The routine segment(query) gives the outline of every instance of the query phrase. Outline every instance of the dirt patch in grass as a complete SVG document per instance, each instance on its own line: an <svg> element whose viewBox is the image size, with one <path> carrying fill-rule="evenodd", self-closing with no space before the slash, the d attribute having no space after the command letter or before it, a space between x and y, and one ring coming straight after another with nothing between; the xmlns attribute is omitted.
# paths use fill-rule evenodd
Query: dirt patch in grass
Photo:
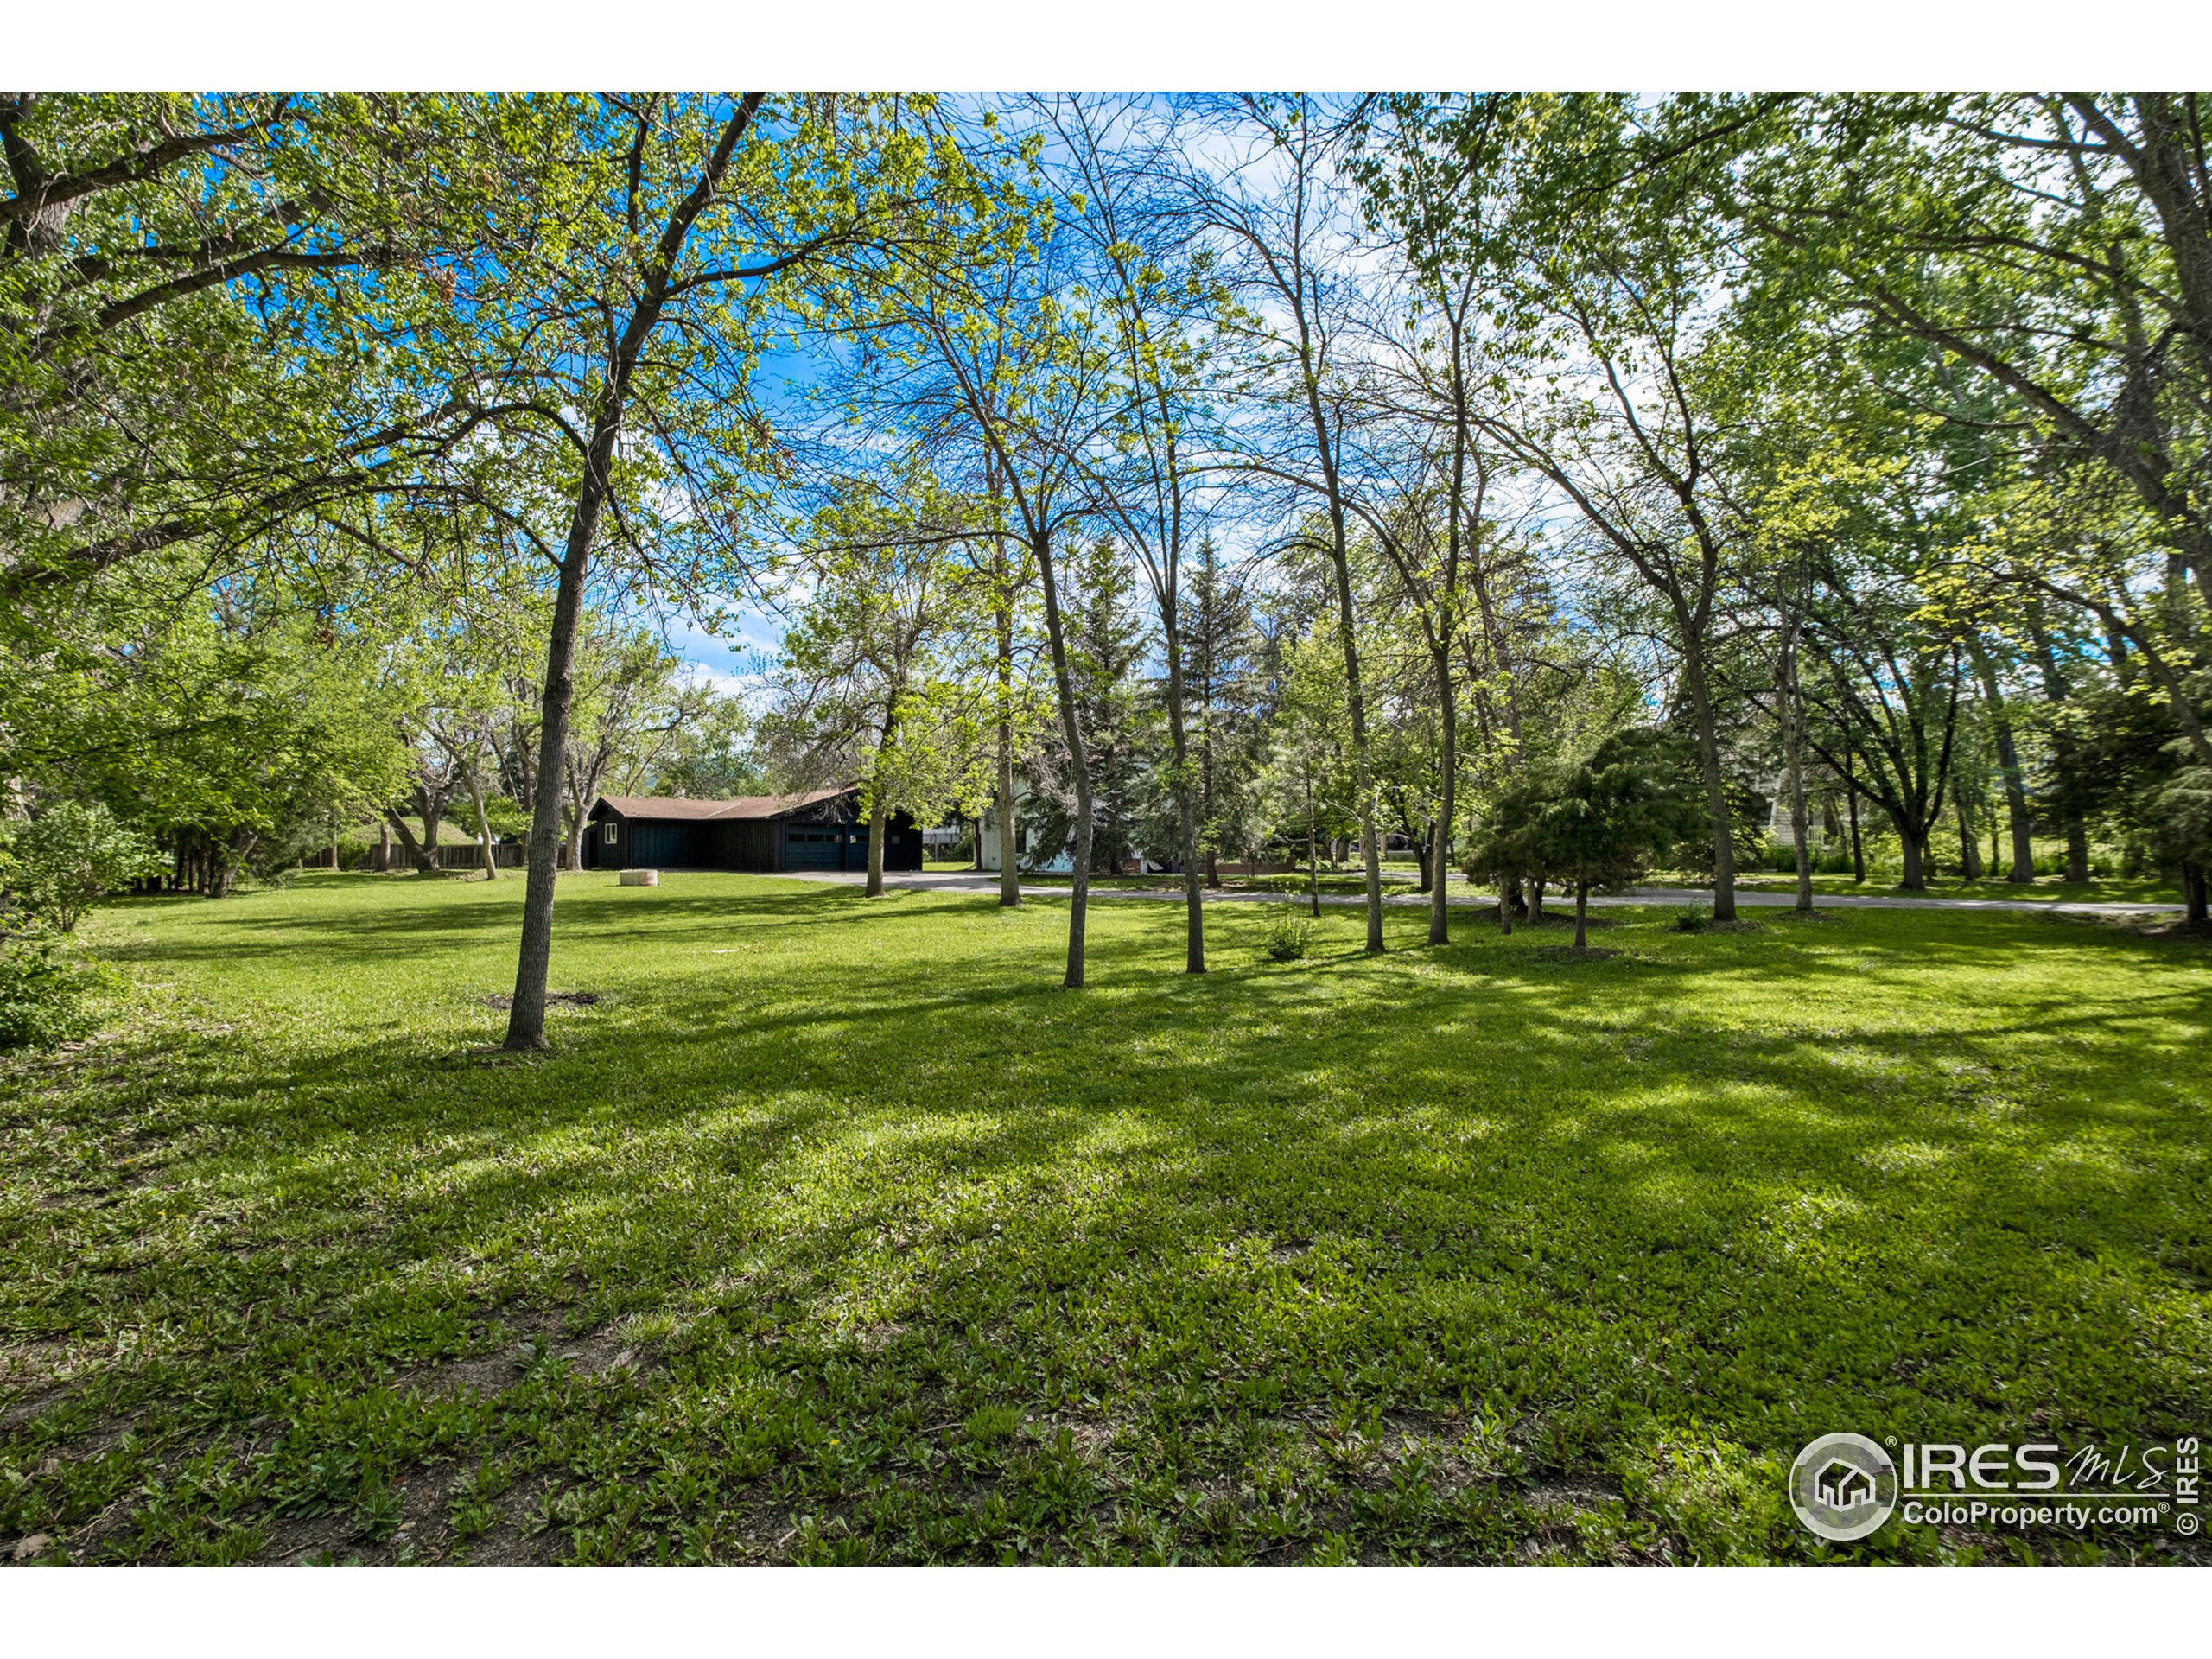
<svg viewBox="0 0 2212 1659"><path fill-rule="evenodd" d="M0 1409L0 1430L10 1430L27 1422L67 1395L76 1380L68 1367L69 1345L57 1338L0 1348L0 1391L22 1395Z"/></svg>
<svg viewBox="0 0 2212 1659"><path fill-rule="evenodd" d="M1581 963L1612 959L1619 957L1622 953L1616 950L1599 947L1564 945L1549 945L1537 948L1529 953L1538 960L1569 963Z"/></svg>
<svg viewBox="0 0 2212 1659"><path fill-rule="evenodd" d="M2167 921L2140 928L2143 937L2162 939L2173 939L2202 943L2212 942L2212 923L2195 922L2183 918Z"/></svg>
<svg viewBox="0 0 2212 1659"><path fill-rule="evenodd" d="M1571 931L1575 925L1571 906L1563 912L1548 908L1541 917L1533 921L1524 917L1516 917L1516 929L1536 927L1547 930L1559 929ZM1617 920L1592 913L1586 916L1586 929L1592 931L1608 930L1620 925Z"/></svg>
<svg viewBox="0 0 2212 1659"><path fill-rule="evenodd" d="M545 999L548 1006L564 1005L577 1007L591 1007L601 1001L600 993L587 991L560 991L548 993ZM503 1010L511 1009L512 1005L512 995L496 994L480 999L484 1006Z"/></svg>

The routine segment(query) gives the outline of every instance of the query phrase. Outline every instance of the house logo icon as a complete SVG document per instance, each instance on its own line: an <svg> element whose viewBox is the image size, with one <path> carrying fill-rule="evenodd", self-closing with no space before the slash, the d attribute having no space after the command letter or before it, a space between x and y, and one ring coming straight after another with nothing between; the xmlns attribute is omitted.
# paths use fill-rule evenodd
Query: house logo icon
<svg viewBox="0 0 2212 1659"><path fill-rule="evenodd" d="M1808 1530L1829 1541L1853 1541L1871 1535L1887 1521L1896 1506L1898 1484L1895 1464L1884 1446L1861 1434L1841 1433L1823 1436L1807 1446L1794 1462L1788 1483L1793 1509Z"/></svg>
<svg viewBox="0 0 2212 1659"><path fill-rule="evenodd" d="M1815 1492L1821 1501L1837 1510L1853 1509L1873 1498L1875 1489L1873 1478L1856 1465L1837 1456L1815 1476Z"/></svg>

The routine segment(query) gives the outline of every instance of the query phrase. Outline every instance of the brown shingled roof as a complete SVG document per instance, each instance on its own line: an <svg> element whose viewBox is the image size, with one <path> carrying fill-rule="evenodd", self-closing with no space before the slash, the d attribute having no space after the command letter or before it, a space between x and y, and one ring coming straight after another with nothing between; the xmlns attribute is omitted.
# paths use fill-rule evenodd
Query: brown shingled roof
<svg viewBox="0 0 2212 1659"><path fill-rule="evenodd" d="M723 800L669 797L601 796L599 800L625 817L696 821L771 818L846 794L849 786L823 789L795 794L757 796Z"/></svg>

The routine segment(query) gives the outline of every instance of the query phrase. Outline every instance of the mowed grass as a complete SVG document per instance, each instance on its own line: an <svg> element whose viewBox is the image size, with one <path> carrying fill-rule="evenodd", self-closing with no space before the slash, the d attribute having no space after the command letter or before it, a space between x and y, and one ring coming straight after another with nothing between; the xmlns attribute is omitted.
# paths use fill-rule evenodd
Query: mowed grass
<svg viewBox="0 0 2212 1659"><path fill-rule="evenodd" d="M1213 974L1184 977L1176 906L1103 901L1092 908L1093 988L1058 990L1065 903L1001 912L989 898L677 874L652 890L563 879L554 984L601 999L555 1011L550 1057L497 1059L522 884L327 875L225 901L149 900L101 912L88 934L133 985L107 1033L69 1053L0 1060L0 1548L76 1560L1688 1560L2011 1559L2018 1544L1893 1523L1861 1546L1818 1547L1788 1510L1783 1474L1806 1440L1836 1428L1921 1440L2145 1441L2204 1430L2212 1401L2212 1192L2205 1116L2212 961L2202 945L2036 915L1867 912L1680 934L1663 911L1608 912L1597 958L1573 958L1555 928L1498 935L1465 912L1453 947L1427 950L1421 912L1389 912L1390 956L1363 958L1357 909L1325 912L1314 958L1275 965L1259 949L1273 906L1210 911ZM2138 1532L2028 1540L2042 1559L2189 1558L2196 1542Z"/></svg>

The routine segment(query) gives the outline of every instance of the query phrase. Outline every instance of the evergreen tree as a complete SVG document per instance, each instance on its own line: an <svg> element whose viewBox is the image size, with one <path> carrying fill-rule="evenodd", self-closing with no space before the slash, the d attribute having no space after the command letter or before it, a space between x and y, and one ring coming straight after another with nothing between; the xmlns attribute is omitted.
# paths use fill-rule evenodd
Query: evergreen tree
<svg viewBox="0 0 2212 1659"><path fill-rule="evenodd" d="M1111 538L1100 537L1069 562L1066 575L1072 626L1069 645L1075 700L1090 772L1094 822L1092 868L1113 874L1138 855L1161 790L1155 764L1159 752L1157 707L1139 675L1152 639L1136 602L1136 574L1133 565ZM1026 814L1033 857L1047 860L1074 842L1075 793L1063 738L1050 733L1037 762L1036 786Z"/></svg>
<svg viewBox="0 0 2212 1659"><path fill-rule="evenodd" d="M1263 645L1242 585L1222 570L1217 547L1210 535L1200 542L1185 627L1185 683L1192 720L1199 812L1199 843L1208 886L1218 887L1220 856L1248 857L1261 837L1259 778L1266 760L1266 734L1261 703L1264 686L1260 661Z"/></svg>

